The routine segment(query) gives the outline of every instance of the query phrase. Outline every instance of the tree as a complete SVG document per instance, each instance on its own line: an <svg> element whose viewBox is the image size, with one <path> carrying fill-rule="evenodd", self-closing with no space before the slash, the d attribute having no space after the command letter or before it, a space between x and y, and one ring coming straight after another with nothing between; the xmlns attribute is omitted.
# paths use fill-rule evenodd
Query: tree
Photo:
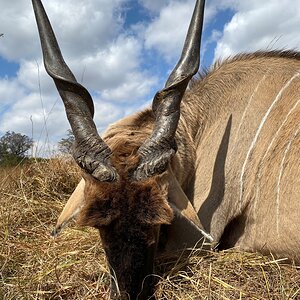
<svg viewBox="0 0 300 300"><path fill-rule="evenodd" d="M19 133L15 133L14 131L7 131L0 139L0 163L2 164L9 165L20 162L26 155L26 152L31 148L33 144L33 140L27 136Z"/></svg>
<svg viewBox="0 0 300 300"><path fill-rule="evenodd" d="M66 138L62 138L58 143L58 145L59 151L63 153L64 154L71 154L72 152L73 145L75 141L75 138L73 133L72 130L68 129L67 132L67 136Z"/></svg>

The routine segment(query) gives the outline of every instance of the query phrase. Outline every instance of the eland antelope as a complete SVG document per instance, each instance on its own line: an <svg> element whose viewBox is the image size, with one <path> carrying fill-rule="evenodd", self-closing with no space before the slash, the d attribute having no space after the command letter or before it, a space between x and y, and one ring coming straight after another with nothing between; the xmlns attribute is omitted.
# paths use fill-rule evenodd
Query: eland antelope
<svg viewBox="0 0 300 300"><path fill-rule="evenodd" d="M160 250L180 249L195 245L200 239L219 244L220 248L237 247L243 250L270 253L300 261L300 236L298 232L300 225L300 160L299 156L300 140L300 95L300 53L291 51L277 51L242 54L214 65L211 70L187 86L199 69L200 45L203 20L204 0L197 0L180 60L166 82L165 87L155 95L151 108L122 119L109 127L102 139L98 134L93 119L94 108L92 98L86 89L78 83L63 58L50 24L40 0L32 0L40 36L46 70L53 79L64 103L67 116L75 136L74 159L81 168L83 178L71 196L59 218L53 234L57 234L73 217L77 216L79 224L94 227L99 230L111 273L111 299L150 299L154 293L151 278L155 253Z"/></svg>

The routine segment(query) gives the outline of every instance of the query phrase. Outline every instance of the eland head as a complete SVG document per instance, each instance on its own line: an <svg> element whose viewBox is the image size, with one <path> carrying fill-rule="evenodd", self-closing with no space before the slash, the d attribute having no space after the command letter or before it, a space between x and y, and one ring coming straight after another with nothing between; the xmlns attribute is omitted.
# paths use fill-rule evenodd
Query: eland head
<svg viewBox="0 0 300 300"><path fill-rule="evenodd" d="M94 227L99 230L111 273L111 298L149 299L153 294L153 263L162 225L171 223L175 212L193 224L201 233L205 234L197 215L188 201L180 203L176 183L171 181L168 166L177 149L174 138L180 115L180 103L190 80L199 69L201 35L203 22L204 0L197 0L180 60L170 75L163 89L155 94L149 117L153 122L142 132L130 129L131 141L119 140L112 142L110 146L99 136L93 119L94 111L93 101L88 91L78 82L64 60L47 16L40 0L32 0L41 42L45 67L48 73L53 79L64 104L67 116L75 137L75 144L73 157L82 170L83 179L71 197L58 221L54 234L58 233L71 217L78 215L80 224ZM172 202L168 201L168 193L170 189L177 195L172 198ZM143 142L135 142L136 139Z"/></svg>

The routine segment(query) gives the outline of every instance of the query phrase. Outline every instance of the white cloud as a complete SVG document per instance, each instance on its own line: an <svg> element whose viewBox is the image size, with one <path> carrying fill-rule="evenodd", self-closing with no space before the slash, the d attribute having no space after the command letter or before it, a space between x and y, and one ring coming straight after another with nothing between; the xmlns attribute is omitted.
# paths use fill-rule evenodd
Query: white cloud
<svg viewBox="0 0 300 300"><path fill-rule="evenodd" d="M129 72L139 69L139 59L142 49L141 43L133 37L120 35L117 39L107 46L105 50L100 50L93 55L88 55L82 58L82 60L77 58L75 61L71 62L72 68L78 75L78 80L81 78L80 73L83 74L83 82L92 89L102 90L106 88L116 88L126 80L125 75Z"/></svg>
<svg viewBox="0 0 300 300"><path fill-rule="evenodd" d="M87 0L79 4L75 1L68 0L66 1L53 0L44 2L45 7L54 28L62 49L66 56L72 57L98 51L100 46L104 48L109 41L113 38L115 33L122 26L122 20L119 16L119 10L122 6L123 0ZM1 14L1 32L5 33L0 50L0 55L6 59L18 61L21 59L32 59L40 56L40 50L36 26L31 1L23 0L14 1L0 0Z"/></svg>
<svg viewBox="0 0 300 300"><path fill-rule="evenodd" d="M30 93L40 93L40 92L44 95L53 95L55 88L54 84L46 72L44 68L42 60L37 61L33 60L25 60L20 63L20 67L17 73L16 79L19 85L26 89Z"/></svg>
<svg viewBox="0 0 300 300"><path fill-rule="evenodd" d="M133 35L123 30L122 6L127 0L87 0L79 6L73 1L69 0L62 2L58 0L44 1L45 7L55 32L65 59L79 81L85 85L95 97L95 121L98 128L102 131L110 123L142 106L152 98L151 91L156 89L159 81L157 75L141 68L144 48L144 36ZM17 3L10 1L8 5L5 0L0 0L3 18L1 32L5 32L4 47L0 47L0 54L3 58L16 61L20 66L17 76L11 79L1 79L0 84L0 94L3 108L0 120L0 133L11 130L31 135L32 127L35 139L47 135L55 139L64 134L68 127L62 103L52 81L46 73L43 66L35 21L30 1L21 0ZM188 14L184 2L171 4L169 0L161 1L151 1L143 0L142 5L153 13L157 12L163 7L169 4L170 8L175 8L178 16ZM176 53L176 43L183 43L182 37L177 37L171 47ZM163 28L167 35L173 27ZM182 36L186 35L183 28ZM10 20L14 20L13 27ZM185 9L180 12L181 7Z"/></svg>
<svg viewBox="0 0 300 300"><path fill-rule="evenodd" d="M168 6L162 8L159 15L148 27L145 31L145 46L150 49L154 49L158 51L163 54L167 61L172 61L180 55L183 45L188 27L189 23L193 10L194 5L194 1L186 1L184 2L170 2Z"/></svg>
<svg viewBox="0 0 300 300"><path fill-rule="evenodd" d="M33 49L37 49L38 41L34 40L36 33L34 21L31 9L31 2L25 0L13 1L0 0L1 14L1 33L4 33L4 36L1 41L0 54L3 57L10 60L14 60L18 61L21 57L24 58L32 57Z"/></svg>
<svg viewBox="0 0 300 300"><path fill-rule="evenodd" d="M55 100L56 97L50 96L43 95L42 99L38 93L31 93L31 94L23 96L20 100L15 102L13 106L11 106L9 110L2 115L0 123L0 127L3 132L11 130L18 132L24 133L31 136L33 129L35 137L45 134L45 122L49 135L63 135L66 127L67 123L64 111L60 102Z"/></svg>
<svg viewBox="0 0 300 300"><path fill-rule="evenodd" d="M139 73L134 72L125 74L124 82L116 89L104 89L102 93L103 99L107 101L115 101L121 103L126 103L130 105L135 103L137 101L145 100L144 97L149 93L151 89L157 82L157 78L154 77L145 73Z"/></svg>
<svg viewBox="0 0 300 300"><path fill-rule="evenodd" d="M8 79L9 78L2 78L4 79L0 79L0 96L1 94L0 101L0 114L2 109L3 110L10 104L20 98L24 96L24 90L20 87L16 81Z"/></svg>
<svg viewBox="0 0 300 300"><path fill-rule="evenodd" d="M159 12L162 8L163 7L167 5L171 0L139 0L140 3L147 9L153 12Z"/></svg>
<svg viewBox="0 0 300 300"><path fill-rule="evenodd" d="M79 4L75 1L44 0L45 6L60 43L65 59L80 82L84 84L95 97L95 122L100 131L104 130L108 124L145 105L152 97L151 93L158 88L161 74L161 66L150 66L150 70L145 70L143 59L150 56L150 62L162 62L161 56L172 65L179 57L195 2L194 0L138 0L152 19L147 23L143 20L137 20L128 31L124 29L123 10L129 0L86 0ZM5 34L0 41L0 57L17 62L21 67L14 78L0 78L0 134L8 130L12 130L31 135L33 125L34 138L43 140L47 139L47 133L52 141L59 139L69 129L62 102L51 79L45 72L42 61L36 26L30 1L26 0L10 1L0 0L1 14L0 32ZM264 2L260 0L243 1L235 0L211 0L206 3L205 19L207 23L215 24L219 11L229 8L236 13L222 31L212 30L210 38L203 42L204 48L206 43L217 42L215 57L222 57L240 52L268 48L290 48L299 47L300 7L300 0L271 0ZM47 119L47 131L44 125ZM158 57L154 59L153 52Z"/></svg>
<svg viewBox="0 0 300 300"><path fill-rule="evenodd" d="M95 123L101 132L109 125L149 99L148 93L157 82L155 75L149 74L141 68L141 59L143 48L142 41L121 29L124 21L121 17L120 11L125 0L88 0L79 5L71 0L63 1L54 0L44 2L45 7L55 31L65 59L79 81L85 85L95 97ZM65 134L66 130L70 127L67 121L63 105L52 80L47 74L43 66L35 21L30 1L21 0L17 2L0 0L2 19L1 30L6 36L0 41L5 45L0 50L0 55L7 60L13 60L21 66L14 78L0 78L0 135L9 130L23 133L33 137L37 142L47 141L51 144Z"/></svg>
<svg viewBox="0 0 300 300"><path fill-rule="evenodd" d="M247 52L259 50L274 49L299 49L300 41L298 29L300 26L300 0L285 0L281 1L275 0L270 0L263 3L257 0L251 1L241 1L234 3L232 7L236 12L231 20L225 27L222 36L218 41L215 53L215 58L223 57L242 52Z"/></svg>
<svg viewBox="0 0 300 300"><path fill-rule="evenodd" d="M98 101L95 101L95 111L94 120L97 127L99 133L102 134L105 130L107 127L107 125L112 123L124 117L125 116L125 112L124 107L121 106L117 104L103 101L98 99Z"/></svg>
<svg viewBox="0 0 300 300"><path fill-rule="evenodd" d="M236 6L240 5L241 2L245 2L258 1L256 0L247 1L233 0L213 0L209 1L206 1L205 14L205 22L208 23L212 21L216 21L214 19L219 11L223 10L230 9L234 10ZM264 5L261 1L260 4L260 5Z"/></svg>
<svg viewBox="0 0 300 300"><path fill-rule="evenodd" d="M145 46L149 49L154 49L164 56L168 62L175 62L178 58L181 52L195 4L195 0L190 0L184 1L180 0L174 1L168 0L160 2L156 1L153 2L149 0L140 0L149 9L155 11L159 10L159 14L145 29L145 26L141 26L136 29L143 32L145 40ZM224 10L229 8L232 9L241 1L235 0L212 0L206 2L204 17L204 28L209 22L214 21L215 16L220 10ZM201 44L205 47L207 41L203 40ZM216 39L216 36L215 36L209 40Z"/></svg>

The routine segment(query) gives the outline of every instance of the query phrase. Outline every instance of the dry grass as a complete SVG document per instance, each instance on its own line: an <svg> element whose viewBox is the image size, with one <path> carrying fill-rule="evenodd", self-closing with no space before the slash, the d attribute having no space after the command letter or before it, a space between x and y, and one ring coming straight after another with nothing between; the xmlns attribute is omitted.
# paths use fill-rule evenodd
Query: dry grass
<svg viewBox="0 0 300 300"><path fill-rule="evenodd" d="M96 231L92 229L72 227L68 229L58 238L52 239L49 234L68 196L74 188L80 177L77 169L69 163L57 160L53 160L48 162L38 163L25 167L0 171L0 235L1 239L0 250L0 299L107 299L109 284L109 276L104 254ZM196 249L192 254L188 255L160 257L157 261L157 271L159 280L156 293L158 299L300 299L300 271L297 267L286 264L282 261L277 261L269 257L264 257L257 254L242 253L235 251L229 251L217 253L208 253L204 256Z"/></svg>

